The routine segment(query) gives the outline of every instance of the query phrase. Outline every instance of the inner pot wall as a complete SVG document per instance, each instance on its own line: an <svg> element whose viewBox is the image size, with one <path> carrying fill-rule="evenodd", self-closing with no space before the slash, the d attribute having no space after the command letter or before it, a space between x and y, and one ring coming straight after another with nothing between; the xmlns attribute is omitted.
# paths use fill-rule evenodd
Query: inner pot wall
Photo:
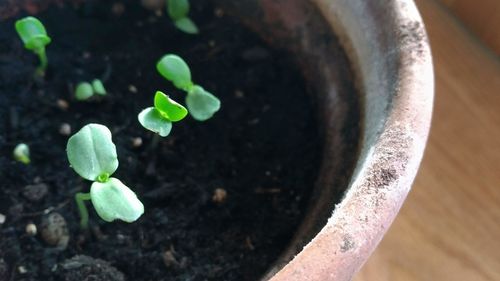
<svg viewBox="0 0 500 281"><path fill-rule="evenodd" d="M313 86L324 142L322 166L309 212L289 249L263 279L282 280L349 280L367 259L389 227L408 193L421 160L430 125L433 97L433 72L430 51L422 21L412 0L371 1L367 0L245 0L236 1L217 0L218 3L239 17L268 40L292 51L302 66L309 84ZM343 68L344 58L333 38L339 38L348 58L347 64L353 69L358 96L353 96L349 84L351 75L349 68ZM358 156L355 139L356 130L350 130L344 126L353 126L361 129L361 148ZM336 205L334 194L346 190L340 204ZM353 171L345 160L353 159L353 155L357 156ZM363 116L359 125L348 118ZM357 115L351 111L362 107L362 113ZM303 249L304 242L314 237ZM329 216L328 222L323 223L324 216Z"/></svg>

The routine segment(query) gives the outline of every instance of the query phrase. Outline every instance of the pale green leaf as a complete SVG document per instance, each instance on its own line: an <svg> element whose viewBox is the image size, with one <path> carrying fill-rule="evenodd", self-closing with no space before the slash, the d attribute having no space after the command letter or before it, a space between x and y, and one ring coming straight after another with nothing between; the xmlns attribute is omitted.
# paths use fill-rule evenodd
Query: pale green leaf
<svg viewBox="0 0 500 281"><path fill-rule="evenodd" d="M88 124L70 138L67 144L67 153L68 159L73 169L82 177L88 180L95 181L105 179L114 173L118 167L118 162L116 148L112 140L111 133L107 127L99 124Z"/></svg>
<svg viewBox="0 0 500 281"><path fill-rule="evenodd" d="M157 69L160 74L168 80L172 82L177 88L187 91L192 88L193 84L191 80L191 73L189 67L185 61L177 55L171 54L167 54L160 59L157 64Z"/></svg>
<svg viewBox="0 0 500 281"><path fill-rule="evenodd" d="M175 26L180 30L186 33L191 34L198 34L199 32L199 30L197 26L191 19L187 17L184 17L174 21Z"/></svg>
<svg viewBox="0 0 500 281"><path fill-rule="evenodd" d="M211 118L220 108L221 104L219 99L199 86L194 86L192 90L188 94L186 98L186 104L189 112L193 118L199 121L204 121Z"/></svg>
<svg viewBox="0 0 500 281"><path fill-rule="evenodd" d="M167 8L169 16L173 21L175 21L188 15L190 7L189 0L168 0L167 3Z"/></svg>
<svg viewBox="0 0 500 281"><path fill-rule="evenodd" d="M20 37L24 44L25 48L32 50L37 50L43 48L51 42L51 39L47 35L46 29L43 25L37 18L29 16L22 19L16 21L15 28Z"/></svg>
<svg viewBox="0 0 500 281"><path fill-rule="evenodd" d="M106 95L107 93L105 88L101 80L97 79L94 79L92 82L92 87L94 92L99 95Z"/></svg>
<svg viewBox="0 0 500 281"><path fill-rule="evenodd" d="M171 99L161 91L157 91L154 98L154 106L162 116L171 121L176 122L182 120L186 116L188 112L186 108L178 103Z"/></svg>
<svg viewBox="0 0 500 281"><path fill-rule="evenodd" d="M143 127L149 130L159 134L160 136L165 137L169 135L171 131L172 127L172 122L161 116L160 112L153 107L149 107L140 112L138 116L138 120Z"/></svg>
<svg viewBox="0 0 500 281"><path fill-rule="evenodd" d="M131 223L137 220L144 212L144 206L133 191L116 178L109 178L109 180L103 183L98 182L94 182L91 187L90 194L92 203L98 215L105 221L110 222L116 220L116 219Z"/></svg>
<svg viewBox="0 0 500 281"><path fill-rule="evenodd" d="M29 146L23 143L19 143L14 149L13 152L13 156L15 160L24 164L28 164L31 162L30 157L30 153Z"/></svg>
<svg viewBox="0 0 500 281"><path fill-rule="evenodd" d="M94 95L94 91L92 86L90 83L86 82L82 82L78 84L75 90L75 97L76 99L81 101L86 100L93 96Z"/></svg>

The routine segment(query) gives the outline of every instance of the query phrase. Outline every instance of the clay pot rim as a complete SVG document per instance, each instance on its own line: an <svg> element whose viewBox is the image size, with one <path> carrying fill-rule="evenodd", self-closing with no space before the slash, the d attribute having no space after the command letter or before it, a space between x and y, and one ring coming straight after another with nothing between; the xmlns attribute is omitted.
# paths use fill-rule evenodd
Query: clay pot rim
<svg viewBox="0 0 500 281"><path fill-rule="evenodd" d="M386 122L373 146L361 159L355 174L343 199L335 208L334 212L320 232L286 265L277 272L270 280L275 281L350 280L372 253L395 218L410 189L420 164L430 128L434 91L434 79L431 53L423 22L413 0L391 0L384 3L391 20L383 21L388 25L380 27L384 30L391 30L400 35L395 40L395 51L399 61L397 88L388 110ZM333 4L326 0L312 0L319 8L324 17L335 30L338 19L330 9ZM356 50L359 46L351 45L346 48L352 61L361 63L356 55ZM346 42L351 42L347 31L336 32ZM406 35L412 36L410 41Z"/></svg>

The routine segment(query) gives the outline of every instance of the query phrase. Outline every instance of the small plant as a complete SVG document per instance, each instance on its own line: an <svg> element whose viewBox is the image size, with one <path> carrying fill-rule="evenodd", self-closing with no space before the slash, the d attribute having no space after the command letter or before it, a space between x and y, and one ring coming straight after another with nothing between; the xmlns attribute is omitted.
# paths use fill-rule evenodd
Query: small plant
<svg viewBox="0 0 500 281"><path fill-rule="evenodd" d="M189 112L193 118L199 121L204 121L209 119L219 110L221 105L219 99L209 92L205 90L200 86L193 83L191 77L191 72L186 62L178 56L173 54L167 54L158 61L157 65L157 69L160 74L168 80L172 82L176 88L180 89L187 92L186 103Z"/></svg>
<svg viewBox="0 0 500 281"><path fill-rule="evenodd" d="M47 34L46 30L42 23L36 18L29 16L15 22L15 28L20 37L24 44L25 48L32 51L39 56L40 61L40 65L36 71L36 75L43 76L48 65L48 60L46 54L45 46L51 42L51 38Z"/></svg>
<svg viewBox="0 0 500 281"><path fill-rule="evenodd" d="M168 136L172 128L172 123L177 122L185 118L189 111L183 106L168 97L167 95L160 91L157 91L154 98L154 107L150 107L145 109L139 113L138 118L141 125L145 128L158 134L162 137Z"/></svg>
<svg viewBox="0 0 500 281"><path fill-rule="evenodd" d="M188 17L188 15L190 8L189 0L167 0L167 11L169 16L172 20L177 28L182 31L189 34L195 34L199 33L199 30L195 23Z"/></svg>
<svg viewBox="0 0 500 281"><path fill-rule="evenodd" d="M30 157L30 153L29 146L24 143L20 143L14 148L13 152L13 156L15 160L22 163L27 165L28 164L31 162Z"/></svg>
<svg viewBox="0 0 500 281"><path fill-rule="evenodd" d="M80 225L82 229L88 229L88 211L85 205L84 201L90 200L99 216L105 221L110 222L118 219L130 223L136 221L144 212L144 207L141 201L137 197L135 193L118 179L110 177L118 167L118 161L116 148L112 140L111 133L107 127L99 124L88 124L70 138L67 144L67 156L72 168L82 177L93 182L89 193L76 193L75 198L81 218Z"/></svg>
<svg viewBox="0 0 500 281"><path fill-rule="evenodd" d="M107 93L101 80L97 79L93 79L92 83L86 82L82 82L78 84L75 90L75 97L76 99L81 101L86 100L94 96L95 94L103 96L107 94Z"/></svg>

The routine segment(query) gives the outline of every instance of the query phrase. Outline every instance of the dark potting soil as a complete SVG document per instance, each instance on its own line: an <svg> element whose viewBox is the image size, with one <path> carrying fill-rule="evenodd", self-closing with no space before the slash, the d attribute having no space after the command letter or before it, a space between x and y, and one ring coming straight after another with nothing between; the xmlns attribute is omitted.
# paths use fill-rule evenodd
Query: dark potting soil
<svg viewBox="0 0 500 281"><path fill-rule="evenodd" d="M12 20L0 23L0 212L6 221L0 225L0 280L113 280L161 280L255 280L264 273L289 242L305 211L319 164L320 145L313 110L302 78L286 52L268 47L260 39L207 2L194 0L191 15L202 31L198 36L187 35L175 29L168 18L145 9L134 1L92 1L77 7L53 7L39 16L54 41L47 48L50 66L43 83L32 79L38 61L34 55L24 49L14 30ZM135 191L145 206L145 213L137 222L130 224L120 222L106 223L99 219L90 205L92 226L89 234L83 234L78 227L79 218L73 197L77 191L88 191L90 183L81 179L68 165L65 149L68 136L59 132L63 123L70 125L73 134L87 123L102 123L111 129L118 153L120 165L115 175ZM210 121L197 122L189 118L175 124L172 133L153 148L153 134L139 126L136 115L144 108L152 105L154 92L161 89L183 103L185 94L176 89L156 72L155 63L163 54L172 52L181 56L191 65L194 81L221 98L222 108ZM50 245L41 233L48 230L42 223L49 213L59 213L67 222L69 241L67 248ZM101 78L110 94L92 102L78 102L71 96L76 83ZM11 156L14 146L22 141L31 147L32 164L24 165L13 161ZM228 192L225 200L213 200L216 188ZM33 223L37 228L37 235L33 235ZM60 218L55 222L64 225Z"/></svg>

